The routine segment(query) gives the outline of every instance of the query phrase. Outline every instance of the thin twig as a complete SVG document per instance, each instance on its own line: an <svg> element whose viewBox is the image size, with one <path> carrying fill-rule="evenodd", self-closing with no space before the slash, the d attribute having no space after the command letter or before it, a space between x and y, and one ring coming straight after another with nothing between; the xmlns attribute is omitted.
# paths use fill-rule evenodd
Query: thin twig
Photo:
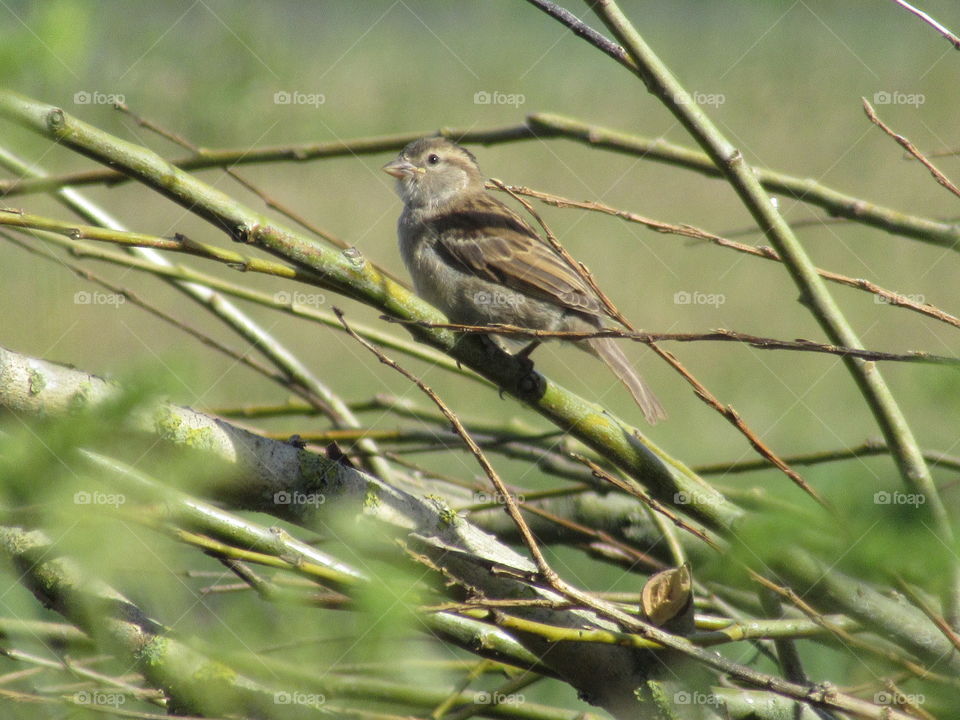
<svg viewBox="0 0 960 720"><path fill-rule="evenodd" d="M757 452L788 477L800 488L822 506L826 509L830 509L823 497L798 473L770 449L754 431L746 425L737 411L730 405L724 405L704 386L692 376L673 354L654 345L651 345L655 352L672 365L694 388L695 393L736 427L748 440Z"/></svg>
<svg viewBox="0 0 960 720"><path fill-rule="evenodd" d="M930 354L924 351L911 351L907 353L893 353L841 346L801 339L791 341L752 335L732 330L718 329L705 333L673 333L630 331L611 328L586 331L558 331L527 328L508 324L470 325L454 323L431 323L404 320L382 316L384 320L398 324L416 325L473 334L513 335L549 339L582 340L596 338L621 338L653 346L658 342L666 341L687 342L730 342L746 344L757 349L770 350L783 350L821 353L872 361L916 362L954 366L960 365L960 358Z"/></svg>
<svg viewBox="0 0 960 720"><path fill-rule="evenodd" d="M908 583L903 578L898 576L896 579L896 584L927 617L954 646L960 652L960 636L932 606Z"/></svg>
<svg viewBox="0 0 960 720"><path fill-rule="evenodd" d="M555 572L551 569L540 549L515 500L485 455L456 415L430 387L420 379L391 359L376 347L355 333L345 319L343 312L339 308L333 307L334 312L349 335L378 358L380 362L395 370L412 382L435 403L474 456L504 502L507 511L514 522L538 569L544 580L549 582L557 577Z"/></svg>
<svg viewBox="0 0 960 720"><path fill-rule="evenodd" d="M866 98L861 98L865 112L869 120L897 142L912 156L924 165L940 185L944 187L956 196L960 197L960 189L935 166L932 162L928 160L910 140L894 131L879 118L872 106Z"/></svg>
<svg viewBox="0 0 960 720"><path fill-rule="evenodd" d="M960 50L960 38L951 32L943 25L937 21L928 14L914 7L909 3L904 0L893 0L893 2L915 15L932 27L953 45L955 49Z"/></svg>
<svg viewBox="0 0 960 720"><path fill-rule="evenodd" d="M859 638L838 625L832 622L823 614L819 612L807 602L790 587L780 585L751 570L750 575L755 582L783 597L802 612L810 619L820 625L832 634L844 645L864 649L902 667L911 674L923 678L936 678L936 674L928 670L917 663L902 656L891 650Z"/></svg>
<svg viewBox="0 0 960 720"><path fill-rule="evenodd" d="M491 178L490 182L496 187L508 193L523 206L538 222L546 235L549 244L563 259L567 264L594 292L608 314L628 329L633 329L626 317L621 313L611 300L602 290L585 264L574 259L558 240L546 223L530 204L516 193L508 186L496 179Z"/></svg>
<svg viewBox="0 0 960 720"><path fill-rule="evenodd" d="M600 466L588 458L578 454L572 454L574 458L588 467L595 476L606 481L624 492L639 499L650 508L666 517L678 527L688 532L704 542L714 549L719 550L721 546L712 538L708 534L705 528L696 528L681 518L669 508L645 492L636 488L631 484L624 481Z"/></svg>
<svg viewBox="0 0 960 720"><path fill-rule="evenodd" d="M791 465L811 465L888 454L890 450L881 440L868 440L855 447L790 456L788 460ZM739 462L714 463L694 466L694 470L701 475L739 473L767 469L769 464L758 459ZM924 457L931 466L960 470L960 457L929 450L923 450Z"/></svg>
<svg viewBox="0 0 960 720"><path fill-rule="evenodd" d="M634 563L641 562L648 570L655 571L666 569L667 565L648 554L641 551L629 544L612 537L609 533L586 526L533 505L529 502L525 502L520 505L525 510L561 527L594 539L600 542L610 545L631 558Z"/></svg>

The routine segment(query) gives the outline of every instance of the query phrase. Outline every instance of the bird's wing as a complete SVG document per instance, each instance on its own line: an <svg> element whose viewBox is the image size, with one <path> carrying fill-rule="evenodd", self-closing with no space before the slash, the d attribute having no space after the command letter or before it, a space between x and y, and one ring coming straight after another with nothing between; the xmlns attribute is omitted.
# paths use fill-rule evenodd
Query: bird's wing
<svg viewBox="0 0 960 720"><path fill-rule="evenodd" d="M439 251L453 265L468 273L491 280L517 291L593 315L606 314L595 293L553 248L546 244L524 220L497 199L483 193L469 199L447 212L442 211L428 221Z"/></svg>

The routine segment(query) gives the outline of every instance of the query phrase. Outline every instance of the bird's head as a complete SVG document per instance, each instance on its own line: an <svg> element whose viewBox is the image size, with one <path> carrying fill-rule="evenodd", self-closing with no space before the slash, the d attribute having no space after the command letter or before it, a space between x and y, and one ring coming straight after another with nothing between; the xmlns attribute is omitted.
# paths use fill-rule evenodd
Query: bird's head
<svg viewBox="0 0 960 720"><path fill-rule="evenodd" d="M483 189L483 180L475 157L468 150L443 137L432 137L417 140L407 145L395 159L384 166L383 170L397 179L397 192L407 206L440 208L466 193Z"/></svg>

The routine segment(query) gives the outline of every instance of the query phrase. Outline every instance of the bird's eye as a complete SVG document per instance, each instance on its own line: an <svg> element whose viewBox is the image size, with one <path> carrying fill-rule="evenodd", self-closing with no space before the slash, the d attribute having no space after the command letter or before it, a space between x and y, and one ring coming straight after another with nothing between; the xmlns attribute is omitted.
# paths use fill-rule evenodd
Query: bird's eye
<svg viewBox="0 0 960 720"><path fill-rule="evenodd" d="M431 154L427 157L427 161L429 165L436 165L440 162L440 158L436 153Z"/></svg>

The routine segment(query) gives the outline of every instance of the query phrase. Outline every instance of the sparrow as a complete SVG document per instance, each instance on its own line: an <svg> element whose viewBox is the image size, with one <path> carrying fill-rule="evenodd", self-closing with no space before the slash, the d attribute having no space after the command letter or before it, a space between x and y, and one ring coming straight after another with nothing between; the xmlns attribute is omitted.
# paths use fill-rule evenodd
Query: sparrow
<svg viewBox="0 0 960 720"><path fill-rule="evenodd" d="M470 151L443 137L427 137L409 143L383 170L396 178L396 190L405 205L398 221L399 250L418 295L445 313L453 323L473 325L506 324L547 331L593 331L609 327L612 318L595 292L576 270L520 216L487 191L476 158ZM636 372L612 337L573 341L580 348L601 359L626 386L651 424L665 418L664 410L644 380Z"/></svg>

